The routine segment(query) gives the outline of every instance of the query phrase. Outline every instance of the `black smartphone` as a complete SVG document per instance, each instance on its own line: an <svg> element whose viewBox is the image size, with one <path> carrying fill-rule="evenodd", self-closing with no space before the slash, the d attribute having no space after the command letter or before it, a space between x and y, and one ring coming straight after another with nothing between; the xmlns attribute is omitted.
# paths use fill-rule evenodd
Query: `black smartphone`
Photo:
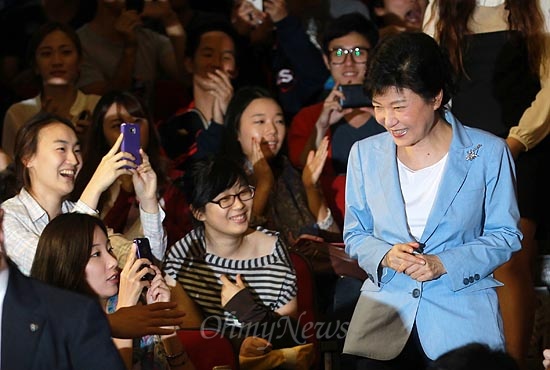
<svg viewBox="0 0 550 370"><path fill-rule="evenodd" d="M413 254L423 254L424 252L425 244L423 243L418 242L419 246L415 249L413 250Z"/></svg>
<svg viewBox="0 0 550 370"><path fill-rule="evenodd" d="M122 123L120 129L123 136L123 140L121 144L121 151L126 152L132 154L135 158L134 162L137 166L142 163L141 156L139 151L140 147L140 125L132 123Z"/></svg>
<svg viewBox="0 0 550 370"><path fill-rule="evenodd" d="M349 85L341 85L338 87L339 91L343 92L345 98L340 100L340 104L342 108L347 108L368 107L372 106L372 101L366 92L362 84L351 84Z"/></svg>
<svg viewBox="0 0 550 370"><path fill-rule="evenodd" d="M133 10L137 11L138 14L142 12L144 8L145 4L145 1L143 0L125 0L125 6L126 10Z"/></svg>
<svg viewBox="0 0 550 370"><path fill-rule="evenodd" d="M155 261L151 251L150 246L149 240L146 238L137 238L133 240L137 247L136 256L139 260L139 258L145 258L152 262ZM141 279L144 280L151 280L154 278L154 274L148 273ZM144 264L139 268L141 269L149 266Z"/></svg>

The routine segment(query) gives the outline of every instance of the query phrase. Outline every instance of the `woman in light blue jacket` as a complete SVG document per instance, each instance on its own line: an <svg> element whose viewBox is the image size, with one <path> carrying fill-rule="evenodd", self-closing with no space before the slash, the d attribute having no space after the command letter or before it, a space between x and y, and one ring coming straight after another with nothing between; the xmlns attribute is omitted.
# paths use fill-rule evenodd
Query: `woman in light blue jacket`
<svg viewBox="0 0 550 370"><path fill-rule="evenodd" d="M363 357L358 361L362 369L419 369L445 352L471 342L481 342L495 348L505 348L495 288L502 285L491 276L495 268L505 263L520 246L519 216L515 192L515 170L509 150L503 140L486 132L464 126L443 108L450 98L452 76L447 59L433 39L425 34L405 33L384 39L369 60L367 86L372 93L375 118L388 132L355 143L351 151L347 174L344 237L347 251L368 274L347 335L344 352Z"/></svg>

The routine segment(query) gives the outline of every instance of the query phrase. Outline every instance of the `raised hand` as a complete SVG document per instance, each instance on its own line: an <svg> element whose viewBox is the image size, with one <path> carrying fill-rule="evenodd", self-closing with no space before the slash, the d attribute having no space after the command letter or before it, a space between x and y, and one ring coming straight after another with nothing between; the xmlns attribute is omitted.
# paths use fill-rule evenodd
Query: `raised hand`
<svg viewBox="0 0 550 370"><path fill-rule="evenodd" d="M236 31L241 35L248 35L250 31L256 27L257 25L261 24L266 20L267 14L259 10L247 0L240 0L236 1L232 11L231 21Z"/></svg>
<svg viewBox="0 0 550 370"><path fill-rule="evenodd" d="M151 267L152 262L145 258L137 259L136 255L137 245L134 243L131 248L124 267L120 275L117 309L124 307L132 306L137 303L141 293L145 287L150 287L150 281L141 279L148 273L155 274L155 270ZM143 264L149 266L141 268Z"/></svg>
<svg viewBox="0 0 550 370"><path fill-rule="evenodd" d="M137 41L136 35L136 31L137 27L142 26L142 21L140 15L134 10L127 10L122 12L115 22L115 29L123 38L126 44L135 44Z"/></svg>
<svg viewBox="0 0 550 370"><path fill-rule="evenodd" d="M132 171L132 180L137 199L140 201L141 208L148 213L158 213L157 183L157 177L155 172L152 168L148 156L143 149L140 148L140 152L142 159L142 163L136 169Z"/></svg>
<svg viewBox="0 0 550 370"><path fill-rule="evenodd" d="M171 292L159 268L153 264L149 267L155 271L155 276L151 282L151 284L147 291L146 298L148 304L159 302L169 302L171 298Z"/></svg>
<svg viewBox="0 0 550 370"><path fill-rule="evenodd" d="M264 10L270 17L273 22L278 22L287 17L288 15L286 0L264 0Z"/></svg>
<svg viewBox="0 0 550 370"><path fill-rule="evenodd" d="M109 188L118 177L122 175L132 175L132 169L136 167L133 161L135 159L132 154L125 152L118 152L124 135L121 134L115 143L106 155L102 159L88 184L84 190L80 199L91 208L95 209L97 206L99 198L104 191Z"/></svg>
<svg viewBox="0 0 550 370"><path fill-rule="evenodd" d="M258 181L257 186L259 186L262 184L270 184L274 183L274 176L270 166L262 151L260 143L260 139L252 138L252 151L250 160L253 166L255 176Z"/></svg>
<svg viewBox="0 0 550 370"><path fill-rule="evenodd" d="M212 117L214 122L222 124L230 101L233 96L233 87L231 83L231 76L218 68L214 73L208 73L208 77L213 85L213 88L208 91L216 98L213 106Z"/></svg>
<svg viewBox="0 0 550 370"><path fill-rule="evenodd" d="M237 293L246 288L244 283L241 278L240 273L236 277L236 282L234 283L230 281L226 275L220 275L220 279L222 283L221 294L221 304L223 308Z"/></svg>
<svg viewBox="0 0 550 370"><path fill-rule="evenodd" d="M329 142L328 137L325 136L316 151L310 151L307 158L305 166L302 172L302 181L305 188L312 187L316 187L328 156L328 148Z"/></svg>
<svg viewBox="0 0 550 370"><path fill-rule="evenodd" d="M328 129L329 126L334 124L344 117L344 115L352 111L352 108L343 109L340 103L340 99L345 99L344 94L338 88L340 84L337 83L324 101L323 105L323 109L317 121L316 125L318 129L321 128Z"/></svg>

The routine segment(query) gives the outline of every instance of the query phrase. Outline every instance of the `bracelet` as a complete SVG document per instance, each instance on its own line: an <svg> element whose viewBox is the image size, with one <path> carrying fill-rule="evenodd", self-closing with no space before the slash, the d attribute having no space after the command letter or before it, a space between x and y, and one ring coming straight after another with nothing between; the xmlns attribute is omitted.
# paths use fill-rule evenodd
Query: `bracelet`
<svg viewBox="0 0 550 370"><path fill-rule="evenodd" d="M327 207L327 216L322 221L318 221L317 224L320 230L327 230L333 223L334 221L330 208Z"/></svg>
<svg viewBox="0 0 550 370"><path fill-rule="evenodd" d="M166 355L167 360L170 367L176 367L184 365L187 363L187 358L186 354L188 354L184 351L181 352L174 355ZM182 357L181 361L177 363L173 363L172 361L179 357Z"/></svg>
<svg viewBox="0 0 550 370"><path fill-rule="evenodd" d="M175 359L186 354L185 350L183 350L175 354L170 355L168 354L167 353L165 357L169 360Z"/></svg>

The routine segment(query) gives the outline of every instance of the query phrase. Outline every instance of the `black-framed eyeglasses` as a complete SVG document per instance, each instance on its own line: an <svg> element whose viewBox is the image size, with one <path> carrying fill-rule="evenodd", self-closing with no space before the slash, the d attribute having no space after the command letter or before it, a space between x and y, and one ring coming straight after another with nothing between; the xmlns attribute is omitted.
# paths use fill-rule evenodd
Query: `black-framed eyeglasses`
<svg viewBox="0 0 550 370"><path fill-rule="evenodd" d="M217 204L220 208L225 209L230 207L234 204L237 196L241 202L247 201L253 198L255 193L255 189L253 186L249 186L236 194L227 195L217 200L210 201L210 203Z"/></svg>
<svg viewBox="0 0 550 370"><path fill-rule="evenodd" d="M354 47L350 49L338 48L329 49L329 54L331 64L343 64L346 60L347 56L350 55L354 63L358 64L367 62L368 54L370 50L369 48L361 47Z"/></svg>

